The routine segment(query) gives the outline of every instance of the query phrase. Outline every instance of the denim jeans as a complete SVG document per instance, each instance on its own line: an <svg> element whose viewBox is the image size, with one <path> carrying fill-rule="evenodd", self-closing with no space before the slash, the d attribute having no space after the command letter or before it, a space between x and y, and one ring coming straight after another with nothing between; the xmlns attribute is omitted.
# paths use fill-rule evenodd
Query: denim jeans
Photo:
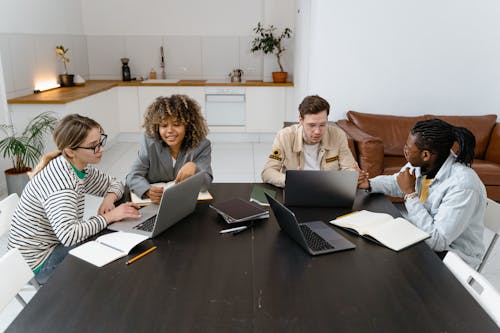
<svg viewBox="0 0 500 333"><path fill-rule="evenodd" d="M63 244L58 244L54 250L44 263L41 269L35 277L38 283L42 285L46 283L56 268L64 259L70 250L76 246L65 247Z"/></svg>

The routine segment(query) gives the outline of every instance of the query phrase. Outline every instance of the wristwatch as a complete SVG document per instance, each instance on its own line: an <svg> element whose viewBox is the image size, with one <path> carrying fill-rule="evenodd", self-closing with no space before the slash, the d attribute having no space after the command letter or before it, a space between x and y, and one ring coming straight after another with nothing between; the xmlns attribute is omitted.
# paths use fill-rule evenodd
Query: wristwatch
<svg viewBox="0 0 500 333"><path fill-rule="evenodd" d="M406 194L404 197L404 201L406 202L408 200L418 198L418 193L416 192L412 192L414 193Z"/></svg>

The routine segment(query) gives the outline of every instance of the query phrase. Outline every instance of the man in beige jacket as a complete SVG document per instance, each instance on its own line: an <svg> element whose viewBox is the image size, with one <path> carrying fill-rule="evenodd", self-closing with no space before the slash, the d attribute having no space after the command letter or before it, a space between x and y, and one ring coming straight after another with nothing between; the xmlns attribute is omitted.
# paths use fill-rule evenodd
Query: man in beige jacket
<svg viewBox="0 0 500 333"><path fill-rule="evenodd" d="M326 100L318 96L306 96L299 106L299 124L284 128L278 132L273 143L272 150L261 174L263 181L279 187L285 187L285 170L348 170L359 171L358 167L349 148L346 135L340 128L328 124L329 104Z"/></svg>

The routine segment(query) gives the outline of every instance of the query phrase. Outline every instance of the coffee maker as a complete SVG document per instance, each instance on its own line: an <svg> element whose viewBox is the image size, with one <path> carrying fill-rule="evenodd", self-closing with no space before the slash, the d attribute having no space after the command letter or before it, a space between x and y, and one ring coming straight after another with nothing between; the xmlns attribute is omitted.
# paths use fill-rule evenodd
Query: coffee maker
<svg viewBox="0 0 500 333"><path fill-rule="evenodd" d="M128 66L129 58L121 58L122 66L122 77L123 81L131 81L131 76L130 67Z"/></svg>

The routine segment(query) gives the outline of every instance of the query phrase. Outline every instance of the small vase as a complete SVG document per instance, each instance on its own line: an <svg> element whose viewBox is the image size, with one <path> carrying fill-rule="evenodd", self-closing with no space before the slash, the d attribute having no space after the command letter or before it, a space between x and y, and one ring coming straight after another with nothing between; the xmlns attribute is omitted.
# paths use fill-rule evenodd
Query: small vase
<svg viewBox="0 0 500 333"><path fill-rule="evenodd" d="M273 82L276 83L285 83L287 78L287 72L272 72Z"/></svg>
<svg viewBox="0 0 500 333"><path fill-rule="evenodd" d="M69 87L74 86L74 75L72 74L63 74L59 75L60 86L63 87Z"/></svg>

